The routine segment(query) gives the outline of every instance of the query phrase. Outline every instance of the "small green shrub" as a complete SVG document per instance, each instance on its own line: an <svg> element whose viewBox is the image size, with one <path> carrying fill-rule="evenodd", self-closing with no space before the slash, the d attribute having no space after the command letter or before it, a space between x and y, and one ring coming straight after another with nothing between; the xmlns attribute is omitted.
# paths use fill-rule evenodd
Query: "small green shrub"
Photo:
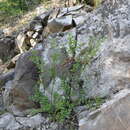
<svg viewBox="0 0 130 130"><path fill-rule="evenodd" d="M92 99L87 99L86 101L86 105L88 109L93 109L93 110L97 109L105 102L105 98L97 97L96 97Z"/></svg>
<svg viewBox="0 0 130 130"><path fill-rule="evenodd" d="M81 59L77 59L75 58L77 46L77 41L72 37L74 36L69 35L68 39L68 43L69 48L68 50L71 55L72 56L68 58L73 60L71 67L69 70L70 77L65 77L62 79L61 88L63 89L64 93L64 95L60 95L56 92L53 91L53 87L52 86L51 95L51 100L43 93L41 93L38 86L40 86L40 84L44 84L44 81L42 75L43 75L45 71L44 66L44 62L40 59L42 58L38 57L36 51L32 52L31 60L35 63L39 70L40 74L38 83L33 97L32 98L33 101L37 103L39 103L40 107L39 109L35 110L32 111L33 114L39 112L43 112L47 113L50 117L51 120L63 123L64 122L72 117L74 113L74 107L77 106L85 104L87 104L88 108L90 109L99 107L102 103L102 99L98 98L96 98L93 100L86 100L85 98L85 94L81 84L79 83L80 81L79 77L77 75L78 72L80 72L81 68L85 65L90 63L92 59L96 54L97 50L99 49L100 41L98 40L96 41L96 45L93 44L94 40L95 39L90 39L89 46L87 50L84 54L84 56L82 60ZM57 75L56 74L55 64L58 59L59 55L55 54L51 56L51 58L54 64L52 67L51 65L50 72L51 77L54 82ZM73 102L72 98L71 97L76 94L75 93L74 88L73 84L75 80L79 85L80 91L80 95L79 99L77 102ZM48 86L44 86L45 88Z"/></svg>

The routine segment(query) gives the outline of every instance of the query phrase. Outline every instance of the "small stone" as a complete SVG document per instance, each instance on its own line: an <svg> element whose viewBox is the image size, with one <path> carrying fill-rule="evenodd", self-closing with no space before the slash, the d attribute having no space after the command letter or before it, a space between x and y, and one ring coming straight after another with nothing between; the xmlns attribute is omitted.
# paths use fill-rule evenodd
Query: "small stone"
<svg viewBox="0 0 130 130"><path fill-rule="evenodd" d="M41 21L42 20L33 20L30 24L30 28L29 26L30 30L39 32L40 31L44 28L43 27Z"/></svg>
<svg viewBox="0 0 130 130"><path fill-rule="evenodd" d="M31 46L34 47L36 44L37 43L34 39L30 39Z"/></svg>
<svg viewBox="0 0 130 130"><path fill-rule="evenodd" d="M25 44L26 35L22 32L17 36L16 41L16 45L17 49L21 52L19 53L23 53L23 47Z"/></svg>
<svg viewBox="0 0 130 130"><path fill-rule="evenodd" d="M61 32L69 29L73 27L73 20L71 14L70 16L66 16L54 19L49 21L47 27L49 31L53 33L57 32Z"/></svg>
<svg viewBox="0 0 130 130"><path fill-rule="evenodd" d="M38 37L38 32L35 32L32 37L33 39L34 37L34 39Z"/></svg>
<svg viewBox="0 0 130 130"><path fill-rule="evenodd" d="M32 36L34 32L32 31L28 31L27 34L28 37L32 37Z"/></svg>

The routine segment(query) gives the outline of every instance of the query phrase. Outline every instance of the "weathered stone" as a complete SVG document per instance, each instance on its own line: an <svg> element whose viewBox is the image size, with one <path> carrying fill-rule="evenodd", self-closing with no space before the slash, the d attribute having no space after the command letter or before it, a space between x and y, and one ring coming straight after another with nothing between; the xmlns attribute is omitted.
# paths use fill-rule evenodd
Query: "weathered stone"
<svg viewBox="0 0 130 130"><path fill-rule="evenodd" d="M58 13L57 17L61 17L66 15L75 14L76 12L76 14L81 12L80 11L78 11L84 7L84 5L76 5L78 6L74 6L60 9L60 11Z"/></svg>
<svg viewBox="0 0 130 130"><path fill-rule="evenodd" d="M130 125L129 121L130 117L130 104L129 106L130 100L130 90L125 89L113 97L115 98L111 100L106 103L99 109L94 112L90 113L89 115L79 121L79 130L112 130L128 130L130 129Z"/></svg>
<svg viewBox="0 0 130 130"><path fill-rule="evenodd" d="M83 71L82 76L84 80L84 88L88 97L103 96L110 96L115 93L125 88L129 88L130 86L129 77L130 79L129 72L130 67L129 69L130 61L129 63L130 53L130 46L129 44L130 40L129 35L124 38L113 39L113 41L106 41L101 48L101 51L98 53L100 54L98 58L93 62L89 68L88 67Z"/></svg>
<svg viewBox="0 0 130 130"><path fill-rule="evenodd" d="M0 76L0 88L8 81L13 79L14 77L14 69L13 69L8 72L1 75Z"/></svg>
<svg viewBox="0 0 130 130"><path fill-rule="evenodd" d="M42 129L43 130L57 130L58 127L57 124L53 123L50 123L49 120L41 116L41 114L38 114L34 116L28 117L15 117L11 114L10 113L6 113L0 116L0 129L3 130L31 130L33 129L38 130Z"/></svg>
<svg viewBox="0 0 130 130"><path fill-rule="evenodd" d="M32 36L34 32L32 31L28 31L27 34L28 37L32 37Z"/></svg>
<svg viewBox="0 0 130 130"><path fill-rule="evenodd" d="M48 23L48 19L50 15L52 12L52 10L45 12L34 18L34 20L37 20L42 23L43 28L44 30L44 28L47 24Z"/></svg>
<svg viewBox="0 0 130 130"><path fill-rule="evenodd" d="M40 20L33 20L30 24L30 28L29 26L30 30L40 32L38 31L42 31L43 27L43 26Z"/></svg>
<svg viewBox="0 0 130 130"><path fill-rule="evenodd" d="M46 70L43 75L43 79L45 87L46 86L48 86L51 81L52 77L52 75L50 71L51 68L53 67L55 70L55 75L58 77L62 77L66 75L70 75L68 73L68 68L70 67L69 65L63 69L62 65L68 57L68 56L64 48L54 47L52 46L56 46L55 43L51 43L51 40L47 41L44 42L48 42L48 44L42 53L42 57L41 57L43 61L44 64L43 69L45 69ZM56 60L54 61L53 62L53 57L56 57Z"/></svg>
<svg viewBox="0 0 130 130"><path fill-rule="evenodd" d="M12 83L13 83L11 79L10 81L6 82L4 86L1 88L4 88L4 91L2 91L2 97L4 109L6 109L7 110L9 106L9 104L11 101L12 100L9 95L11 91L12 87Z"/></svg>
<svg viewBox="0 0 130 130"><path fill-rule="evenodd" d="M30 43L33 48L37 43L36 40L32 39L30 39Z"/></svg>
<svg viewBox="0 0 130 130"><path fill-rule="evenodd" d="M33 128L37 128L38 127L43 123L45 122L45 118L40 115L42 114L37 114L37 115L30 117L16 117L16 121L17 121L25 127Z"/></svg>
<svg viewBox="0 0 130 130"><path fill-rule="evenodd" d="M26 42L25 44L26 36L24 33L25 32L20 32L22 33L19 33L16 39L16 48L19 52L20 50L20 53L23 53L26 49Z"/></svg>
<svg viewBox="0 0 130 130"><path fill-rule="evenodd" d="M4 62L8 60L10 59L8 58L13 58L11 57L15 56L15 41L14 37L8 36L1 38L0 41L0 60L1 58L3 62L4 60Z"/></svg>
<svg viewBox="0 0 130 130"><path fill-rule="evenodd" d="M76 26L79 25L83 24L84 23L86 19L86 15L84 14L85 15L80 14L80 16L75 16L77 17L73 18L75 22Z"/></svg>
<svg viewBox="0 0 130 130"><path fill-rule="evenodd" d="M12 84L12 87L9 93L9 97L7 97L11 99L8 104L7 106L7 110L14 113L16 115L24 115L25 110L35 107L35 105L30 99L30 98L33 94L34 87L37 81L38 77L38 71L35 65L31 60L30 57L32 55L31 51L20 56L19 60L17 62L15 70L15 75L14 80Z"/></svg>
<svg viewBox="0 0 130 130"><path fill-rule="evenodd" d="M7 71L7 66L8 65L4 64L0 66L0 75L7 72L8 70Z"/></svg>
<svg viewBox="0 0 130 130"><path fill-rule="evenodd" d="M16 63L18 59L20 56L20 54L17 55L11 59L7 65L7 69L10 69L15 68Z"/></svg>
<svg viewBox="0 0 130 130"><path fill-rule="evenodd" d="M19 126L21 125L17 122L16 122L15 118L12 114L8 113L7 113L1 116L0 117L0 129L4 130L2 129L9 130L17 130L23 126Z"/></svg>
<svg viewBox="0 0 130 130"><path fill-rule="evenodd" d="M75 0L68 0L70 1L66 0L51 0L53 4L54 7L67 6L71 6L75 5L77 1Z"/></svg>
<svg viewBox="0 0 130 130"><path fill-rule="evenodd" d="M38 32L35 32L32 37L33 39L34 37L34 39L38 37Z"/></svg>
<svg viewBox="0 0 130 130"><path fill-rule="evenodd" d="M52 33L65 31L73 27L74 27L74 25L73 21L72 16L66 16L62 17L50 20L48 23L47 28L48 28L48 32Z"/></svg>
<svg viewBox="0 0 130 130"><path fill-rule="evenodd" d="M67 13L79 10L85 6L83 5L76 5L78 6L74 6L65 8L64 7L61 11L62 14L63 12L66 13L67 11Z"/></svg>

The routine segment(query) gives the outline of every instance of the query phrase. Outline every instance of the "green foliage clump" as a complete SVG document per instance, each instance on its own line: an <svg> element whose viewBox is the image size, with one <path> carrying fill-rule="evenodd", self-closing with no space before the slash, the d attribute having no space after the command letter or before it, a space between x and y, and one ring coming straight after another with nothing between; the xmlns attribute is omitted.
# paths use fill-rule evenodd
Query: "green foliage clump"
<svg viewBox="0 0 130 130"><path fill-rule="evenodd" d="M9 24L10 18L11 18L15 19L20 17L21 16L26 12L34 8L39 4L43 2L47 1L49 0L1 0L0 3L0 24L1 22L0 26L6 23L7 21Z"/></svg>
<svg viewBox="0 0 130 130"><path fill-rule="evenodd" d="M21 13L25 11L27 11L33 7L35 6L33 5L36 5L41 4L39 3L43 1L42 0L3 0L5 1L1 1L0 4L0 8L1 12L6 13L10 15L15 15L19 13Z"/></svg>
<svg viewBox="0 0 130 130"><path fill-rule="evenodd" d="M99 108L101 104L102 105L105 101L105 98L97 97L96 97L92 99L88 99L87 98L86 103L88 109L93 109L94 110Z"/></svg>
<svg viewBox="0 0 130 130"><path fill-rule="evenodd" d="M53 89L52 87L51 94L51 99L48 97L42 92L40 92L39 88L40 84L44 84L44 81L42 75L45 71L44 66L44 62L40 59L42 58L38 57L36 52L33 52L31 58L31 59L37 66L39 70L40 74L38 84L36 88L34 96L32 98L33 101L37 103L39 103L40 107L39 109L35 110L32 111L33 114L40 112L47 113L53 121L61 122L62 123L69 119L73 116L74 110L75 107L80 105L87 104L87 105L89 109L93 108L97 108L102 104L103 100L100 98L98 98L98 97L93 100L86 100L85 98L85 94L81 84L79 83L77 82L80 82L80 80L76 73L80 71L84 64L86 65L86 64L90 63L91 59L95 56L97 51L99 47L99 43L100 43L97 39L97 43L98 42L96 46L93 45L93 41L94 40L90 39L88 50L85 52L83 60L87 62L83 63L82 59L76 59L75 56L76 58L77 41L72 37L74 36L69 35L68 39L68 43L69 48L68 50L71 55L69 58L70 59L74 61L71 64L71 68L69 69L69 73L70 75L71 76L62 78L62 80L61 87L64 92L64 95L61 95L56 92L53 91ZM72 96L76 94L75 93L73 84L75 81L79 84L80 90L80 96L78 101L74 102L73 103ZM54 66L51 66L50 71L51 78L55 81L56 75L57 77L56 73L55 64ZM52 55L51 58L54 64L57 62L59 55L56 54ZM47 86L42 85L45 87Z"/></svg>

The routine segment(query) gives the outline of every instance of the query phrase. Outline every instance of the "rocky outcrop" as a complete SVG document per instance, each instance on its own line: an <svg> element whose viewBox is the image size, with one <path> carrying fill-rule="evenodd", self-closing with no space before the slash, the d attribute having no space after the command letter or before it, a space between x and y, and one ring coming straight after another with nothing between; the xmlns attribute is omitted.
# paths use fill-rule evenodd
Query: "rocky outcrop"
<svg viewBox="0 0 130 130"><path fill-rule="evenodd" d="M81 10L84 6L82 5L78 5L80 6L76 6L67 8L60 8L48 11L49 12L44 12L44 13L36 17L31 21L29 25L24 31L19 33L16 39L16 50L22 53L28 50L33 47L38 43L40 43L50 34L59 32L63 32L72 28L76 26L77 25L79 25L84 22L84 18L82 16L82 21L79 22L79 14L82 13L84 13L81 15L85 16L85 11ZM88 9L92 7L86 7Z"/></svg>
<svg viewBox="0 0 130 130"><path fill-rule="evenodd" d="M124 38L113 39L113 41L111 41L109 40L104 43L101 49L100 53L98 57L91 65L89 69L87 67L82 74L82 76L84 80L84 87L86 91L86 95L89 97L100 96L110 96L125 88L129 88L130 84L129 79L129 64L130 66L129 57L130 57L129 50L130 52L129 43L129 35ZM118 43L118 47L117 45Z"/></svg>
<svg viewBox="0 0 130 130"><path fill-rule="evenodd" d="M15 130L20 129L31 129L33 128L47 130L58 130L57 124L52 122L46 127L44 127L47 121L44 117L44 115L37 115L33 117L23 117L28 114L26 110L37 107L36 104L29 99L34 93L34 87L39 77L39 72L37 67L30 58L33 54L33 52L38 52L36 53L44 64L42 65L43 73L41 78L43 83L40 84L40 91L44 93L50 100L50 91L53 87L54 91L63 96L64 96L64 92L61 86L61 81L63 77L71 78L70 69L74 61L73 57L69 49L69 32L78 46L75 50L75 60L82 58L89 48L89 44L93 46L97 44L98 40L94 40L91 44L89 42L91 38L95 37L99 39L106 37L104 42L100 43L100 48L98 52L91 56L92 58L90 62L83 69L79 68L77 73L73 74L75 76L72 80L71 87L73 87L75 91L75 95L71 98L76 102L79 96L79 86L83 88L86 100L98 97L106 99L106 103L95 111L91 110L84 106L80 106L76 109L77 119L79 119L79 130L126 130L130 130L129 121L129 100L130 92L129 88L130 84L130 67L129 69L130 61L130 44L129 46L130 38L129 32L130 30L130 12L129 14L130 4L128 0L107 0L102 2L102 5L97 9L90 13L86 13L82 5L66 8L62 8L54 11L50 11L40 15L30 22L29 27L19 34L16 40L18 48L22 54L18 58L15 69L12 73L2 74L0 78L4 82L0 87L5 88L4 92L2 92L3 95L4 107L13 114L6 113L0 117L0 128ZM55 67L55 80L53 76L50 72L51 67ZM8 67L9 68L14 68L16 60L12 61ZM82 81L79 85L77 78ZM86 54L89 58L89 53ZM62 125L61 130L64 129ZM57 61L54 61L56 57ZM93 9L88 7L89 9Z"/></svg>
<svg viewBox="0 0 130 130"><path fill-rule="evenodd" d="M79 130L113 130L128 130L130 129L130 125L129 121L130 117L129 104L130 94L130 90L126 89L123 90L115 96L114 97L111 101L109 101L105 104L103 104L101 108L91 113L89 113L87 117L79 121Z"/></svg>
<svg viewBox="0 0 130 130"><path fill-rule="evenodd" d="M31 60L30 58L31 54L31 51L20 56L19 61L18 59L17 64L15 70L15 74L13 82L11 84L11 89L9 89L8 94L9 92L8 98L7 96L4 100L5 104L7 110L14 113L16 115L24 115L24 110L29 109L33 107L35 107L35 105L30 99L33 94L33 91L38 78L38 70L34 64ZM6 95L5 92L4 94Z"/></svg>
<svg viewBox="0 0 130 130"><path fill-rule="evenodd" d="M43 41L42 36L42 32L47 24L49 16L51 15L49 14L53 11L48 11L50 12L45 12L42 14L34 18L33 21L31 21L27 28L22 32L19 33L16 39L16 45L18 52L19 50L21 54L22 53L26 51L27 49L28 51L30 47L34 47L36 44L37 43L41 41L42 39Z"/></svg>

